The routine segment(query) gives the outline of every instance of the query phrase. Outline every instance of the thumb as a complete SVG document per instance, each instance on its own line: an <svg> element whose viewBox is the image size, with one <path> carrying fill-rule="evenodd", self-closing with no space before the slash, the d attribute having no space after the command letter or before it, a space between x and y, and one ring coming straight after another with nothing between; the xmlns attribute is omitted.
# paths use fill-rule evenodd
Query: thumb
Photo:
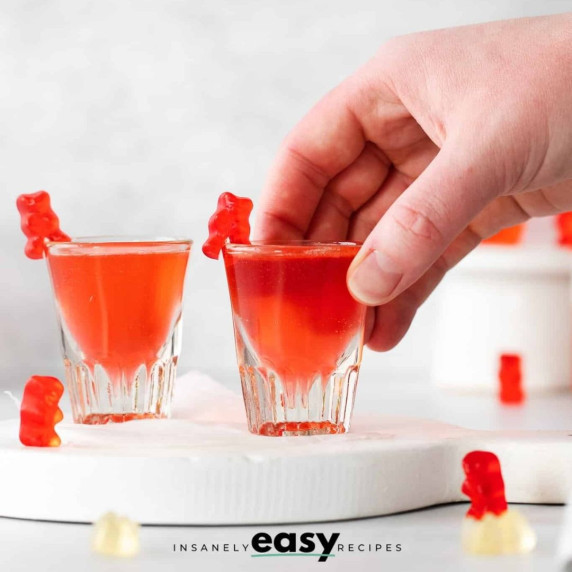
<svg viewBox="0 0 572 572"><path fill-rule="evenodd" d="M491 172L489 161L477 161L474 157L467 159L451 149L461 147L450 144L443 147L428 167L387 210L365 241L348 272L348 286L353 296L365 304L373 306L383 304L394 298L418 280L435 262L455 238L498 193L500 189Z"/></svg>

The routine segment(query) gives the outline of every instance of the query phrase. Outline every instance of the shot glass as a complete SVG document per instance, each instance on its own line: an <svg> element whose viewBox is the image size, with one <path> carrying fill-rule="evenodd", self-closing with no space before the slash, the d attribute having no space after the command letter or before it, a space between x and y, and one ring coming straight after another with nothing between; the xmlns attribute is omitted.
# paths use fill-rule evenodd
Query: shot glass
<svg viewBox="0 0 572 572"><path fill-rule="evenodd" d="M361 245L354 243L324 243L302 241L279 243L257 242L250 244L226 244L223 251L232 309L237 358L249 428L252 433L271 436L330 434L343 433L349 430L362 354L365 313L366 308L351 297L346 284L347 269Z"/></svg>
<svg viewBox="0 0 572 572"><path fill-rule="evenodd" d="M47 244L47 261L53 287L61 336L66 379L75 423L98 424L146 418L169 417L174 380L181 342L181 320L184 279L192 242L188 240L166 239L141 239L118 237L75 238L70 242L52 242Z"/></svg>

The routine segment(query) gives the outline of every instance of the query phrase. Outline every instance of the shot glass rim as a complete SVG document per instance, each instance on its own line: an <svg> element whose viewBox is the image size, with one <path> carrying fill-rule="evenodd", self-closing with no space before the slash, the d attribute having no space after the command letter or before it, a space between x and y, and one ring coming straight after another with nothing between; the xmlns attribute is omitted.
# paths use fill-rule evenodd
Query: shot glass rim
<svg viewBox="0 0 572 572"><path fill-rule="evenodd" d="M256 240L246 244L238 243L232 243L228 242L224 244L224 251L231 253L237 253L250 251L254 249L265 252L280 252L280 249L286 247L299 247L300 250L327 250L346 247L361 247L364 243L357 241L317 241L302 239L294 240Z"/></svg>
<svg viewBox="0 0 572 572"><path fill-rule="evenodd" d="M48 250L73 250L77 247L96 246L139 247L151 247L167 245L185 245L191 248L193 244L193 239L177 237L162 237L139 235L95 235L91 236L71 237L71 241L46 241L45 245Z"/></svg>

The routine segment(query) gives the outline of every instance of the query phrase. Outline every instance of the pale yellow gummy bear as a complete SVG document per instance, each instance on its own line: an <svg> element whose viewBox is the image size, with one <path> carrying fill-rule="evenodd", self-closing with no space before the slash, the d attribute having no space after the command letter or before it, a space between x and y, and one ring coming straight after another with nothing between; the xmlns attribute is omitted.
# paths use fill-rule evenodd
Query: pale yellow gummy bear
<svg viewBox="0 0 572 572"><path fill-rule="evenodd" d="M514 509L510 509L498 516L488 513L480 520L470 517L465 517L462 527L462 544L464 551L470 554L481 555L522 554L532 551L536 545L536 535L523 515Z"/></svg>
<svg viewBox="0 0 572 572"><path fill-rule="evenodd" d="M94 552L108 556L121 557L130 557L134 556L138 553L140 548L139 537L139 525L125 517L119 516L112 512L108 512L95 522L92 540L92 548Z"/></svg>

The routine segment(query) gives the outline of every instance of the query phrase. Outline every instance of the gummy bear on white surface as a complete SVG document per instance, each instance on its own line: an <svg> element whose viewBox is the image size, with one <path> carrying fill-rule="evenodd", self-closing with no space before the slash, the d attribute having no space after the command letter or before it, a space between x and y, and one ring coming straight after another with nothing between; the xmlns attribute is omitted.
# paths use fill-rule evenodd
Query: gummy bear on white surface
<svg viewBox="0 0 572 572"><path fill-rule="evenodd" d="M462 527L462 546L466 553L478 555L523 554L533 550L536 545L536 535L523 515L515 509L508 509L499 516L489 513L485 514L482 519L476 519L470 516L465 518Z"/></svg>
<svg viewBox="0 0 572 572"><path fill-rule="evenodd" d="M92 548L94 552L107 556L118 557L133 557L140 551L139 532L139 525L125 517L119 516L112 512L108 512L95 522L92 543Z"/></svg>

